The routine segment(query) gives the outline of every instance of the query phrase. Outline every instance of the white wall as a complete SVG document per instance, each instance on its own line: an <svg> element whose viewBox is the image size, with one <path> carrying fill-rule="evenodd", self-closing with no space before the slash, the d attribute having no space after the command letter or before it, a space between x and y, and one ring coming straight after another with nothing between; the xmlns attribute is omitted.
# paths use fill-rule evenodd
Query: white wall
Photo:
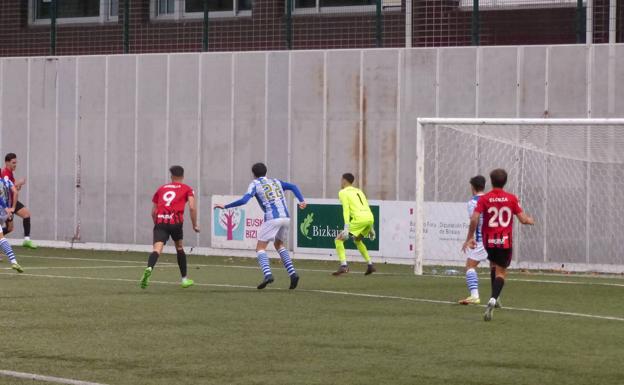
<svg viewBox="0 0 624 385"><path fill-rule="evenodd" d="M168 165L179 163L186 168L188 181L200 196L200 219L206 231L187 240L189 245L210 246L210 195L242 193L249 181L251 162L267 161L271 175L298 183L306 196L318 198L336 197L340 173L354 171L372 199L414 200L415 122L417 117L624 117L624 45L574 46L482 47L324 51L182 54L0 59L0 153L17 152L19 159L18 176L29 178L20 199L33 210L33 235L36 239L71 240L79 223L82 242L151 243L150 198L156 187L166 179ZM79 174L81 188L74 187ZM18 220L16 236L22 233Z"/></svg>

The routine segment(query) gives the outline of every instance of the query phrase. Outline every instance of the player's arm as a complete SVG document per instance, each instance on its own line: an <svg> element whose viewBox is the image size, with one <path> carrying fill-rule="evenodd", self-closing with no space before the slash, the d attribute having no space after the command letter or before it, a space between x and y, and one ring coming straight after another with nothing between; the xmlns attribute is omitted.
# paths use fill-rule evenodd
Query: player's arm
<svg viewBox="0 0 624 385"><path fill-rule="evenodd" d="M516 215L518 219L520 222L521 223L525 225L533 225L535 224L534 219L530 216L523 212L520 212L520 213Z"/></svg>
<svg viewBox="0 0 624 385"><path fill-rule="evenodd" d="M154 222L155 223L156 223L157 217L157 204L155 203L153 203L153 206L151 211L151 215Z"/></svg>
<svg viewBox="0 0 624 385"><path fill-rule="evenodd" d="M534 225L534 219L530 216L525 213L517 200L518 199L514 199L512 208L513 214L515 214L520 222L521 224L528 225Z"/></svg>
<svg viewBox="0 0 624 385"><path fill-rule="evenodd" d="M21 190L21 189L26 183L26 178L21 178L23 179L16 180L15 185L15 186L17 190Z"/></svg>
<svg viewBox="0 0 624 385"><path fill-rule="evenodd" d="M476 247L476 243L474 238L476 230L480 220L481 213L475 210L470 218L470 222L468 231L465 242L462 247L462 252L466 252L468 248L472 248Z"/></svg>
<svg viewBox="0 0 624 385"><path fill-rule="evenodd" d="M218 204L213 207L216 209L227 209L237 207L244 205L254 196L256 192L255 185L252 183L249 188L246 194L238 200L235 201L225 205L221 204Z"/></svg>
<svg viewBox="0 0 624 385"><path fill-rule="evenodd" d="M12 200L12 208L11 206L12 212L15 212L19 194L18 188L15 185L11 187L11 191L13 199Z"/></svg>
<svg viewBox="0 0 624 385"><path fill-rule="evenodd" d="M200 229L197 222L197 211L196 200L194 196L190 195L188 198L188 200L190 215L193 228L194 231L198 233L200 232Z"/></svg>
<svg viewBox="0 0 624 385"><path fill-rule="evenodd" d="M286 182L280 180L280 182L284 191L292 191L299 203L299 205L298 205L300 209L304 209L307 205L301 192L297 185Z"/></svg>

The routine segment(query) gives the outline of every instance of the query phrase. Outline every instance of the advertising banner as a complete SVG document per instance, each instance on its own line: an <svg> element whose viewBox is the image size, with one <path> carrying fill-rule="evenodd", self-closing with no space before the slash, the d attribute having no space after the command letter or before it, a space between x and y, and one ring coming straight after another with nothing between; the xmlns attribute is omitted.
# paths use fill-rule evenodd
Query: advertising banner
<svg viewBox="0 0 624 385"><path fill-rule="evenodd" d="M216 248L241 249L250 249L252 250L256 248L257 236L258 231L263 222L264 214L258 205L254 200L243 206L225 210L217 209L212 211L212 238L211 247ZM234 196L212 195L212 207L217 204L227 204L240 198L240 196Z"/></svg>

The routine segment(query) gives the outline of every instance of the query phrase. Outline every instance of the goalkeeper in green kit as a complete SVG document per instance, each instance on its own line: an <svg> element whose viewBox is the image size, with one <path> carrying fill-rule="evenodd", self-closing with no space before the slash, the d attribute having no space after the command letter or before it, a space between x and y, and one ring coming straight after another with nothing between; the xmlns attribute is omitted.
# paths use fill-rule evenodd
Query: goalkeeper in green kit
<svg viewBox="0 0 624 385"><path fill-rule="evenodd" d="M359 189L352 186L355 179L352 173L347 173L342 176L341 185L342 189L338 193L342 206L344 219L344 230L340 232L335 240L336 250L340 260L340 268L333 275L338 276L349 272L347 263L344 242L352 236L356 246L368 265L365 275L369 275L376 271L365 245L362 240L365 236L374 241L376 235L374 229L374 217L364 193Z"/></svg>

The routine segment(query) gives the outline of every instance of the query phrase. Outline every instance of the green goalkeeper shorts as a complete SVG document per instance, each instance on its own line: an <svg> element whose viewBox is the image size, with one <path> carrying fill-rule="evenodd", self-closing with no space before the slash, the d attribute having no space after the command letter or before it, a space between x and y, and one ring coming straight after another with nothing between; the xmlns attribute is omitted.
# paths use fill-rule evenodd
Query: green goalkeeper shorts
<svg viewBox="0 0 624 385"><path fill-rule="evenodd" d="M356 237L364 237L368 236L374 224L374 219L369 219L371 220L353 221L351 222L349 228L349 233Z"/></svg>

